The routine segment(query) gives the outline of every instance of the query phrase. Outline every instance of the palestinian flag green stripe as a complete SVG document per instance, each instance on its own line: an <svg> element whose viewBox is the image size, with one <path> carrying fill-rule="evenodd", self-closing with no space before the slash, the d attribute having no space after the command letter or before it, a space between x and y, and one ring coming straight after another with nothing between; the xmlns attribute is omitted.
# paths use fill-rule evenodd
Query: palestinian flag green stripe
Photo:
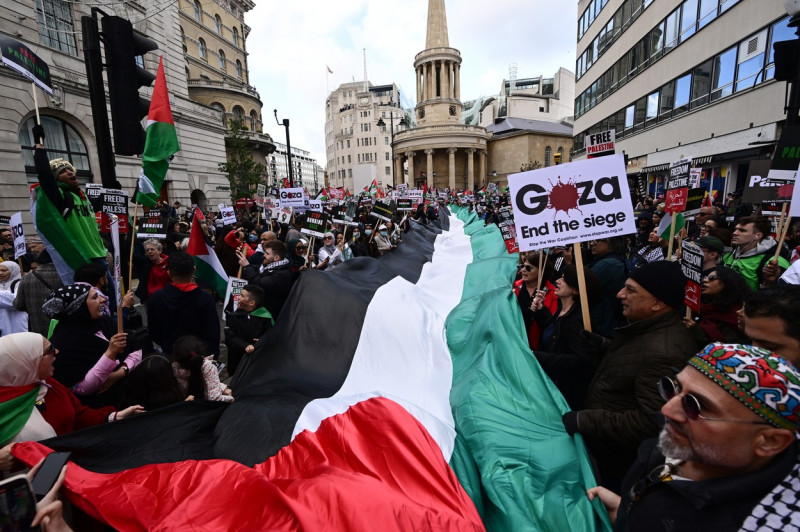
<svg viewBox="0 0 800 532"><path fill-rule="evenodd" d="M456 426L456 443L450 464L480 513L487 530L556 530L589 531L611 529L605 510L597 500L593 503L586 497L586 489L596 485L581 436L570 437L563 428L561 417L569 408L559 391L542 370L528 347L522 318L511 286L518 256L508 254L496 225L487 225L465 209L454 209L471 239L473 262L467 268L461 301L446 319L446 335L453 362L453 382L450 399Z"/></svg>

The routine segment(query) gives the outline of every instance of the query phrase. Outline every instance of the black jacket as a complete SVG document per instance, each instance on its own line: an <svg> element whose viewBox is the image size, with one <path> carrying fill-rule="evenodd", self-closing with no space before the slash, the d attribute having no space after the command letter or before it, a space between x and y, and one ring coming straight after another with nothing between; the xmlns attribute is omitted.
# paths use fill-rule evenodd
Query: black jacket
<svg viewBox="0 0 800 532"><path fill-rule="evenodd" d="M291 267L288 263L276 267L272 269L266 269L262 272L259 272L260 266L249 265L244 268L242 272L242 278L246 279L248 283L260 286L265 291L265 297L263 306L268 310L276 321L292 287L292 276Z"/></svg>
<svg viewBox="0 0 800 532"><path fill-rule="evenodd" d="M216 303L212 295L199 288L188 291L182 291L170 282L163 288L152 294L148 306L148 330L153 341L159 344L165 353L171 354L173 342L182 336L191 334L197 336L206 342L209 346L211 353L218 357L220 342L220 327Z"/></svg>
<svg viewBox="0 0 800 532"><path fill-rule="evenodd" d="M273 319L251 314L241 310L226 314L226 326L224 330L225 344L228 349L228 375L234 375L241 360L245 355L246 346L253 344L265 334L273 326Z"/></svg>

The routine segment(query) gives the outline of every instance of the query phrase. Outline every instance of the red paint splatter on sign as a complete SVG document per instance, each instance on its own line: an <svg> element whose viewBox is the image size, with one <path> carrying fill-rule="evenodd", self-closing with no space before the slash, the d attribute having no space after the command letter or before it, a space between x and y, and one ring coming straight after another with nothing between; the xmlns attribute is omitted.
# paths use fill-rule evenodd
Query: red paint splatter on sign
<svg viewBox="0 0 800 532"><path fill-rule="evenodd" d="M554 216L560 211L569 214L568 210L575 209L582 213L578 207L578 202L580 195L573 179L568 180L565 184L561 182L561 177L559 176L557 184L550 186L552 187L549 196L549 201L548 208L555 209Z"/></svg>

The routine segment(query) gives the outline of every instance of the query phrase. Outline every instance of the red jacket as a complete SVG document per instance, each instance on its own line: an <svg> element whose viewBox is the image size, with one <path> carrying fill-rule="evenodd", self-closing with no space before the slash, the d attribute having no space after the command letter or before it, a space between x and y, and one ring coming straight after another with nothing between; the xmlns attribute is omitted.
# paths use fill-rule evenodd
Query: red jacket
<svg viewBox="0 0 800 532"><path fill-rule="evenodd" d="M44 420L48 422L59 436L81 429L101 424L107 421L108 415L116 410L110 406L95 409L82 405L78 399L69 389L53 378L49 378L45 381L50 387L44 398L44 404L40 411Z"/></svg>

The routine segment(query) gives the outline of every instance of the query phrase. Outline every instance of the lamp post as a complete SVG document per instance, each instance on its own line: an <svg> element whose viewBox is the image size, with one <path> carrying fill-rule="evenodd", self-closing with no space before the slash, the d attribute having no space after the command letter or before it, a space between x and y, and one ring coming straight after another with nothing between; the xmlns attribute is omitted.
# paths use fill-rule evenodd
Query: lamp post
<svg viewBox="0 0 800 532"><path fill-rule="evenodd" d="M392 183L393 189L396 185L395 174L395 166L394 159L395 161L394 146L394 125L393 121L394 115L393 109L390 113L390 123L391 145L391 167ZM407 122L404 115L400 120L398 125L403 127L403 128L407 127ZM381 127L385 127L385 123L382 117L378 119L377 126ZM393 102L390 102L390 106L394 106Z"/></svg>
<svg viewBox="0 0 800 532"><path fill-rule="evenodd" d="M800 0L784 0L784 9L791 17L788 26L794 27L798 39L777 42L773 43L775 68L774 78L779 81L786 81L791 84L788 93L788 102L785 108L787 115L785 124L787 128L798 124L798 111L800 111L800 70L798 66L800 62Z"/></svg>
<svg viewBox="0 0 800 532"><path fill-rule="evenodd" d="M278 125L283 125L285 128L286 137L287 155L287 163L289 179L290 187L294 187L293 171L292 167L291 150L289 128L290 123L289 119L285 118L281 121L278 120L277 113L277 109L275 109L274 114Z"/></svg>

